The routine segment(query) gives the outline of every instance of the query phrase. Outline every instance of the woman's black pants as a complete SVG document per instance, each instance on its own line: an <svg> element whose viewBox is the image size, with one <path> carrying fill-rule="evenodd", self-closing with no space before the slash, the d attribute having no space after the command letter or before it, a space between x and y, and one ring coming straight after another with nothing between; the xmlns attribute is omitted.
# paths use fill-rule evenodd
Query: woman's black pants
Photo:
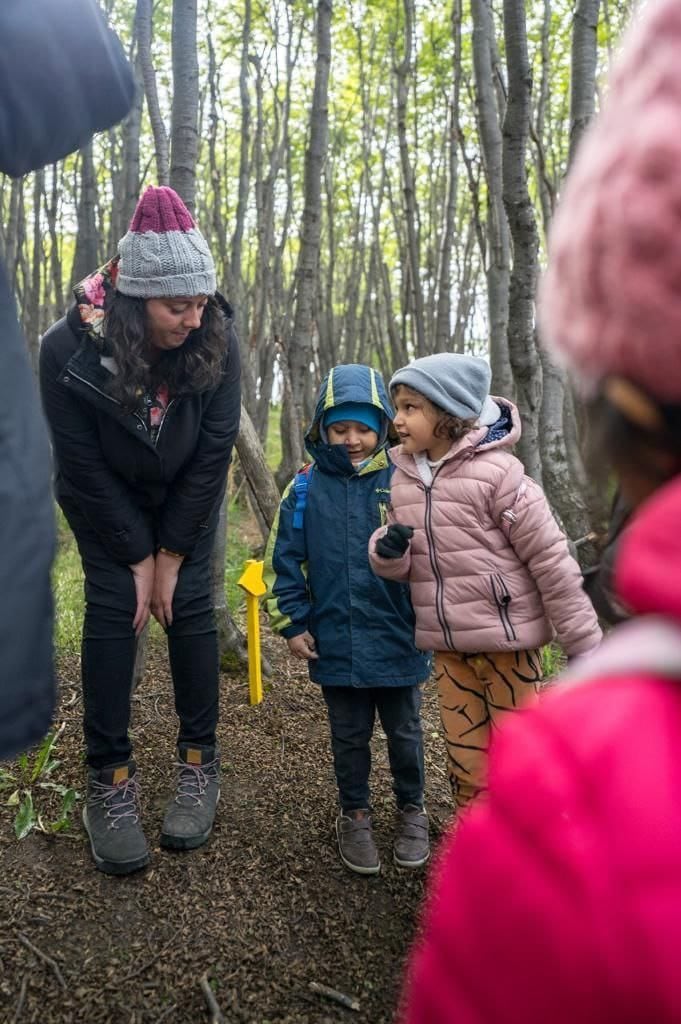
<svg viewBox="0 0 681 1024"><path fill-rule="evenodd" d="M133 753L128 732L137 641L132 626L136 608L134 580L130 568L111 560L96 533L76 508L64 502L63 509L76 538L85 574L85 609L82 644L82 668L85 738L89 766L98 768L127 761ZM212 602L210 561L217 521L215 514L193 551L181 564L173 602L173 623L166 631L179 727L178 743L214 745L219 703L219 663L217 633Z"/></svg>

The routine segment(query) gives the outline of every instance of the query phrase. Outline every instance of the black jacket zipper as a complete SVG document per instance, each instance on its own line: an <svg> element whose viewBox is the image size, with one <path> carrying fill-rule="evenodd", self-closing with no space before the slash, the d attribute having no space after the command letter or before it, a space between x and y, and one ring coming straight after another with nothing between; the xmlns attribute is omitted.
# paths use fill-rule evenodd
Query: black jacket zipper
<svg viewBox="0 0 681 1024"><path fill-rule="evenodd" d="M117 400L103 391L91 382L69 369L64 378L64 382L68 384L68 376L73 377L115 405L120 409L122 405ZM132 413L148 435L148 430L144 419L138 412ZM166 409L166 414L172 403L171 401ZM160 430L163 424L163 420L158 432L160 435Z"/></svg>
<svg viewBox="0 0 681 1024"><path fill-rule="evenodd" d="M498 573L490 576L492 588L500 619L504 629L507 640L517 640L517 636L513 627L510 617L508 607L511 600L511 596L502 577Z"/></svg>

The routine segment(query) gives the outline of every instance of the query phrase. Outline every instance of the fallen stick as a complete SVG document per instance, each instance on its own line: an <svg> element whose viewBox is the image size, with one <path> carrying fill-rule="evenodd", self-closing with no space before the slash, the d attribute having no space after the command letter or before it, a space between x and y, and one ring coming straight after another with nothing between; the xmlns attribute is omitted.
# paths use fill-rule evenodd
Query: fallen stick
<svg viewBox="0 0 681 1024"><path fill-rule="evenodd" d="M25 974L22 979L19 997L13 1019L12 1024L16 1024L20 1019L26 998L29 975Z"/></svg>
<svg viewBox="0 0 681 1024"><path fill-rule="evenodd" d="M165 1009L157 1019L156 1018L155 1024L161 1024L161 1022L167 1019L177 1008L177 1004L173 1004Z"/></svg>
<svg viewBox="0 0 681 1024"><path fill-rule="evenodd" d="M309 982L309 989L313 992L322 995L348 1009L359 1012L360 1008L360 1003L357 997L347 995L339 991L325 985L314 982Z"/></svg>
<svg viewBox="0 0 681 1024"><path fill-rule="evenodd" d="M43 962L50 966L63 990L67 990L67 986L60 969L55 960L44 953L39 949L23 934L19 932L18 937L19 941Z"/></svg>
<svg viewBox="0 0 681 1024"><path fill-rule="evenodd" d="M211 1024L226 1024L226 1022L219 1005L210 986L207 973L204 973L201 977L199 983L206 1002L211 1013Z"/></svg>

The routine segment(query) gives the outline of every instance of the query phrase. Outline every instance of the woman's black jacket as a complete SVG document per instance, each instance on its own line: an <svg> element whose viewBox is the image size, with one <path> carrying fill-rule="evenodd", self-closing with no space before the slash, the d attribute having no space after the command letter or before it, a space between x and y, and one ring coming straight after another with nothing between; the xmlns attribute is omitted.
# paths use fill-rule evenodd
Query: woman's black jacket
<svg viewBox="0 0 681 1024"><path fill-rule="evenodd" d="M210 391L176 397L169 404L154 444L141 414L126 411L107 393L111 372L102 365L99 345L83 328L76 306L44 335L40 356L40 383L44 409L52 435L57 473L56 482L57 499L65 507L74 502L98 534L112 560L131 565L142 560L161 546L182 554L190 554L223 494L228 467L240 420L240 366L238 341L229 319L227 323L227 347L220 384ZM225 312L231 316L231 309L224 303Z"/></svg>

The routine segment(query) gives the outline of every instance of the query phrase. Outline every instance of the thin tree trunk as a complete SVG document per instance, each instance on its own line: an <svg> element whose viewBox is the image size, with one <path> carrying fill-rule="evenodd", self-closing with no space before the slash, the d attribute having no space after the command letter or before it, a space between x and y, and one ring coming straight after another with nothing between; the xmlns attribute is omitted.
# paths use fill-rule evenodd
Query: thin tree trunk
<svg viewBox="0 0 681 1024"><path fill-rule="evenodd" d="M243 301L242 252L243 236L250 184L251 105L248 79L249 53L251 26L251 0L244 0L244 18L242 32L241 57L239 83L241 107L241 122L239 167L237 197L237 204L231 241L231 285L234 290L234 300L238 308ZM242 316L243 311L238 311L238 317ZM238 324L244 329L239 318Z"/></svg>
<svg viewBox="0 0 681 1024"><path fill-rule="evenodd" d="M96 218L97 186L92 141L86 146L80 150L81 170L81 180L80 195L77 210L78 227L71 280L74 285L98 267L98 232Z"/></svg>
<svg viewBox="0 0 681 1024"><path fill-rule="evenodd" d="M449 109L447 160L447 194L445 206L445 222L441 237L440 244L437 298L437 311L435 327L435 351L446 351L449 347L452 332L451 273L451 256L455 243L454 239L458 193L458 151L459 143L458 132L461 76L461 0L453 0L451 16L452 29L454 41L453 64L453 78Z"/></svg>
<svg viewBox="0 0 681 1024"><path fill-rule="evenodd" d="M490 360L492 371L492 393L512 398L515 392L515 384L510 361L508 332L511 244L508 221L503 196L503 141L501 125L504 117L504 109L499 110L494 84L494 72L492 56L494 47L494 25L489 0L470 0L473 19L473 56L476 100L481 148L487 185L488 203L487 225L488 251L486 272L490 339Z"/></svg>
<svg viewBox="0 0 681 1024"><path fill-rule="evenodd" d="M153 64L151 51L152 31L152 0L137 0L136 17L136 32L148 111L152 129L157 169L158 185L169 185L169 142L159 103L155 70Z"/></svg>
<svg viewBox="0 0 681 1024"><path fill-rule="evenodd" d="M572 164L579 144L595 112L595 92L598 55L597 34L600 0L577 0L574 17L571 56L570 113L570 139L568 165Z"/></svg>
<svg viewBox="0 0 681 1024"><path fill-rule="evenodd" d="M41 317L42 273L44 262L41 219L45 177L44 170L37 170L34 177L33 206L32 272L31 278L30 301L27 305L27 315L25 323L25 330L29 354L33 369L37 374L38 364L39 342L41 327Z"/></svg>
<svg viewBox="0 0 681 1024"><path fill-rule="evenodd" d="M508 97L503 127L503 197L513 245L513 259L509 296L509 354L517 390L518 404L523 424L523 433L518 445L518 451L528 473L541 484L542 477L538 427L542 385L541 368L535 339L534 306L538 267L538 235L534 210L528 188L526 168L527 146L530 123L531 74L528 57L526 23L524 4L518 0L503 0L504 30L508 76Z"/></svg>
<svg viewBox="0 0 681 1024"><path fill-rule="evenodd" d="M292 463L287 466L287 476L291 476L303 459L302 435L304 426L301 416L306 406L306 388L313 356L313 341L315 326L313 314L317 289L322 207L321 202L322 170L326 152L328 133L328 83L331 55L331 36L332 0L319 0L317 7L316 37L317 41L314 94L310 114L310 136L305 158L304 201L300 247L296 273L296 304L294 324L288 354L290 375L291 401L288 412L291 418L289 442Z"/></svg>
<svg viewBox="0 0 681 1024"><path fill-rule="evenodd" d="M19 223L21 200L23 189L23 179L16 178L11 181L9 208L9 214L5 236L5 250L4 255L8 279L12 290L16 293L19 261Z"/></svg>
<svg viewBox="0 0 681 1024"><path fill-rule="evenodd" d="M60 233L58 229L59 201L60 191L59 184L60 172L63 165L54 164L51 168L51 189L49 205L46 198L46 214L50 238L50 262L53 298L54 303L50 318L52 320L56 320L62 315L64 306L64 290L62 274L62 266L60 246Z"/></svg>
<svg viewBox="0 0 681 1024"><path fill-rule="evenodd" d="M116 214L113 226L113 240L114 246L125 233L132 218L139 195L141 177L140 164L140 140L142 113L144 95L142 73L142 64L138 47L138 53L135 63L135 72L138 85L138 89L132 110L122 125L122 168L120 178L120 192L113 203Z"/></svg>
<svg viewBox="0 0 681 1024"><path fill-rule="evenodd" d="M194 212L196 187L196 167L198 152L198 122L199 90L197 44L197 0L173 0L172 17L172 48L173 90L171 124L171 148L170 185L182 198L190 212Z"/></svg>
<svg viewBox="0 0 681 1024"><path fill-rule="evenodd" d="M404 12L404 57L395 70L397 82L397 124L404 203L404 218L407 238L406 263L408 285L406 309L411 313L416 343L416 352L419 357L427 354L423 292L421 284L421 270L417 224L418 220L418 208L416 196L414 171L410 159L406 128L407 122L407 105L412 66L414 18L414 0L403 0Z"/></svg>
<svg viewBox="0 0 681 1024"><path fill-rule="evenodd" d="M275 479L267 463L264 451L253 423L246 409L242 405L240 427L236 448L242 470L250 485L250 493L263 535L263 541L266 542L274 522L279 505L280 495Z"/></svg>

